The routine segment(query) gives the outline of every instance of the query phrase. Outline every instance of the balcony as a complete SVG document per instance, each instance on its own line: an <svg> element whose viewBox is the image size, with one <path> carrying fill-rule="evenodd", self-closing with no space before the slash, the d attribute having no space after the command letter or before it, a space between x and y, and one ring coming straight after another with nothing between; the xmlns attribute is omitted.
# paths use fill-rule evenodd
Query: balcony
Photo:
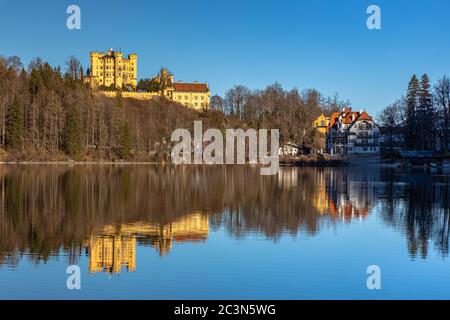
<svg viewBox="0 0 450 320"><path fill-rule="evenodd" d="M366 134L357 134L356 137L358 139L378 139L379 137L379 135L377 134L370 135Z"/></svg>
<svg viewBox="0 0 450 320"><path fill-rule="evenodd" d="M379 140L377 139L358 139L355 141L351 141L355 147L375 147L379 146Z"/></svg>

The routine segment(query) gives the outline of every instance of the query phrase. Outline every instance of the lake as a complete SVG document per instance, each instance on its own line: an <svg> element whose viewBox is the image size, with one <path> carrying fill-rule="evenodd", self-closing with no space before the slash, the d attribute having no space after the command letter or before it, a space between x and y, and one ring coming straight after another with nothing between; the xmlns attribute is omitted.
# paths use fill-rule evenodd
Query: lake
<svg viewBox="0 0 450 320"><path fill-rule="evenodd" d="M450 232L450 172L418 170L406 171L371 167L331 168L300 168L282 167L278 175L261 177L259 168L247 166L97 165L2 165L0 172L0 299L340 299L404 299L417 298L450 299L450 283L449 236ZM65 284L69 276L66 271L70 265L78 265L81 271L81 290L69 290ZM367 268L372 265L380 266L381 290L369 290L367 286Z"/></svg>

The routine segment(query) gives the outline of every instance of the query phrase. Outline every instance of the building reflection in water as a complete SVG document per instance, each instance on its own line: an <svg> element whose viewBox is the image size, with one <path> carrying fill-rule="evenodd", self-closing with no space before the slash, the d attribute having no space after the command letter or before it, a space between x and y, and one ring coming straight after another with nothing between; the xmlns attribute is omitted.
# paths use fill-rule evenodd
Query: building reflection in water
<svg viewBox="0 0 450 320"><path fill-rule="evenodd" d="M372 210L377 200L377 182L379 178L379 170L370 170L365 172L359 168L358 172L346 171L331 168L326 170L318 170L315 180L314 206L320 215L329 214L333 220L340 220L347 223L353 219L362 219L367 217Z"/></svg>
<svg viewBox="0 0 450 320"><path fill-rule="evenodd" d="M246 166L216 167L128 166L42 166L5 166L0 169L0 265L16 266L25 256L36 263L44 263L64 252L71 264L76 264L86 248L91 256L90 271L97 272L103 270L117 272L124 268L131 271L137 268L135 246L155 247L162 257L170 251L174 242L206 241L209 228L220 228L236 239L258 234L274 241L287 234L296 237L300 232L315 236L330 223L337 224L362 219L376 212L386 226L393 227L406 238L410 255L426 258L431 245L444 255L448 255L450 232L450 186L448 174L432 174L420 171L391 171L378 168L366 169L362 167L340 168L281 168L277 176L261 176L259 168Z"/></svg>
<svg viewBox="0 0 450 320"><path fill-rule="evenodd" d="M105 271L113 273L117 273L121 271L122 266L125 266L127 271L135 271L136 267L136 238L133 236L123 236L119 234L118 235L102 236L92 236L86 244L89 257L89 272L100 272Z"/></svg>
<svg viewBox="0 0 450 320"><path fill-rule="evenodd" d="M89 256L89 272L102 272L119 273L123 268L131 272L136 270L136 244L137 240L149 244L158 251L161 256L164 256L171 251L173 242L205 242L208 236L209 227L208 214L195 213L174 220L165 224L154 224L143 222L137 222L128 224L112 225L108 225L101 228L84 243L84 245Z"/></svg>
<svg viewBox="0 0 450 320"><path fill-rule="evenodd" d="M288 189L292 188L297 187L298 183L298 176L296 168L284 167L278 172L278 186L283 189Z"/></svg>

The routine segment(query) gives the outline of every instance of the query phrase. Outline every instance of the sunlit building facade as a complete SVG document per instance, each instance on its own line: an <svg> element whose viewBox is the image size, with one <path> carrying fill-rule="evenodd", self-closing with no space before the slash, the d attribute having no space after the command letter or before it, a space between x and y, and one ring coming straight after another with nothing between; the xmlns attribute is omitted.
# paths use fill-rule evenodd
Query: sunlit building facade
<svg viewBox="0 0 450 320"><path fill-rule="evenodd" d="M328 117L323 114L321 114L313 123L313 127L317 129L319 133L326 134L330 121L330 117Z"/></svg>
<svg viewBox="0 0 450 320"><path fill-rule="evenodd" d="M207 214L195 213L184 217L179 218L164 224L138 222L130 224L125 224L117 226L113 225L108 225L103 227L85 242L85 246L89 255L89 272L99 272L120 273L123 267L127 271L131 272L136 270L136 241L141 241L146 244L149 244L158 251L161 256L165 256L171 251L174 242L203 242L207 240L209 229L209 222Z"/></svg>
<svg viewBox="0 0 450 320"><path fill-rule="evenodd" d="M92 88L105 87L123 88L124 86L132 88L136 88L137 84L137 61L138 57L137 54L129 54L125 59L122 52L111 49L106 52L96 52L94 51L90 53L90 66L88 70L87 75L84 80L87 84L88 82Z"/></svg>
<svg viewBox="0 0 450 320"><path fill-rule="evenodd" d="M362 154L375 155L379 154L379 128L371 116L367 112L363 111L356 112L349 108L344 108L342 112L336 112L331 115L329 126L327 132L327 141L326 141L328 153L334 155L347 155Z"/></svg>

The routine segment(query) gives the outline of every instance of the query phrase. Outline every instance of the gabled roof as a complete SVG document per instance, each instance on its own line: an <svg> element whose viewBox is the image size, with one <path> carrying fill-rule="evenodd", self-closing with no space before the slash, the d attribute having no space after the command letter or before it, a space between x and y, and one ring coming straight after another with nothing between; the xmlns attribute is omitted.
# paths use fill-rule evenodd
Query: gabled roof
<svg viewBox="0 0 450 320"><path fill-rule="evenodd" d="M342 112L333 112L331 116L330 115L330 120L329 127L331 128L339 117L341 113Z"/></svg>
<svg viewBox="0 0 450 320"><path fill-rule="evenodd" d="M352 124L358 117L358 112L347 112L342 120L343 123L346 124Z"/></svg>
<svg viewBox="0 0 450 320"><path fill-rule="evenodd" d="M354 112L349 108L343 108L345 109L341 112L335 112L331 115L330 119L329 128L332 128L339 119L341 116L341 123L349 125L353 125L354 124L358 121L373 121L373 119L366 111L358 112Z"/></svg>
<svg viewBox="0 0 450 320"><path fill-rule="evenodd" d="M368 112L363 111L359 116L357 120L364 120L371 121L372 119L373 118L366 113Z"/></svg>
<svg viewBox="0 0 450 320"><path fill-rule="evenodd" d="M208 92L209 89L208 88L207 84L203 83L173 83L173 86L175 91L194 92Z"/></svg>

